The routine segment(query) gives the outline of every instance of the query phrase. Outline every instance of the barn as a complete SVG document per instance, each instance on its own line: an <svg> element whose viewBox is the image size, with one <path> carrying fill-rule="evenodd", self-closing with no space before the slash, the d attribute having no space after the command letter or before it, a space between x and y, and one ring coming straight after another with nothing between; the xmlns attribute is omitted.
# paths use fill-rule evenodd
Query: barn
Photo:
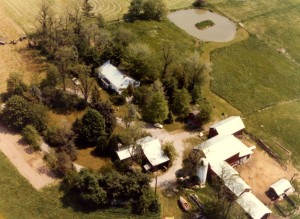
<svg viewBox="0 0 300 219"><path fill-rule="evenodd" d="M125 75L121 72L113 65L111 64L109 60L108 61L103 64L103 65L96 69L96 72L100 80L101 85L106 89L110 89L114 91L119 94L120 94L130 85L134 85L132 86L136 87L140 86L140 82L133 79L132 78Z"/></svg>
<svg viewBox="0 0 300 219"><path fill-rule="evenodd" d="M240 116L232 116L215 124L209 127L209 138L211 138L218 135L234 135L236 136L242 134L242 133L245 128L245 126Z"/></svg>

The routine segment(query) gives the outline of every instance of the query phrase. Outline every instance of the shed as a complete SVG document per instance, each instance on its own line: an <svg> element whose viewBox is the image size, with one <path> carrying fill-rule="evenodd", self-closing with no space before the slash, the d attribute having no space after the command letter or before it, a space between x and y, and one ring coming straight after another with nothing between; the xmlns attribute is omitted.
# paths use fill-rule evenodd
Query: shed
<svg viewBox="0 0 300 219"><path fill-rule="evenodd" d="M135 80L132 78L127 76L118 70L115 66L111 64L109 60L108 61L103 64L103 65L96 69L96 72L101 81L102 86L103 86L108 89L112 89L113 90L119 94L121 94L123 90L125 90L130 84L136 87L140 86L140 82Z"/></svg>
<svg viewBox="0 0 300 219"><path fill-rule="evenodd" d="M147 137L140 139L137 142L137 144L141 145L143 152L145 156L149 162L151 164L152 168L166 163L169 162L170 159L166 156L161 147L160 141L157 139L147 136Z"/></svg>
<svg viewBox="0 0 300 219"><path fill-rule="evenodd" d="M284 179L280 179L280 180L276 182L270 186L270 191L274 194L279 197L285 193L290 193L295 191L293 187L289 181L290 180Z"/></svg>
<svg viewBox="0 0 300 219"><path fill-rule="evenodd" d="M237 202L252 219L264 219L266 218L272 213L270 209L265 206L259 199L250 192L244 192L237 200Z"/></svg>
<svg viewBox="0 0 300 219"><path fill-rule="evenodd" d="M121 161L129 158L135 155L135 152L132 146L129 147L118 151L116 151L116 153L118 157Z"/></svg>
<svg viewBox="0 0 300 219"><path fill-rule="evenodd" d="M240 116L232 116L215 124L209 127L209 137L213 137L217 135L236 135L241 133L245 128L245 126Z"/></svg>

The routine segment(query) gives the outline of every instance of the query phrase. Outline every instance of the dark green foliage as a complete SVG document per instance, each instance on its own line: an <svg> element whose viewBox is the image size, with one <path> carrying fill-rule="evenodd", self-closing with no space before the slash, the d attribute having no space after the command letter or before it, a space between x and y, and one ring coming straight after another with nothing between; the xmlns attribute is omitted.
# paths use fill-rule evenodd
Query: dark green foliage
<svg viewBox="0 0 300 219"><path fill-rule="evenodd" d="M12 74L10 74L8 79L7 80L7 97L9 97L13 95L18 95L22 96L28 89L27 85L23 82L22 77L20 74L14 73Z"/></svg>
<svg viewBox="0 0 300 219"><path fill-rule="evenodd" d="M206 103L207 104L203 104L199 113L197 116L197 117L199 120L201 125L202 125L206 123L210 120L211 112L211 107Z"/></svg>
<svg viewBox="0 0 300 219"><path fill-rule="evenodd" d="M147 122L156 123L162 123L166 118L167 120L168 112L169 114L168 104L167 100L166 100L163 92L161 91L153 94L152 97L148 103L144 108L143 113L143 117Z"/></svg>
<svg viewBox="0 0 300 219"><path fill-rule="evenodd" d="M128 13L124 16L126 20L127 19L131 21L132 20L142 19L149 20L161 20L165 17L167 12L167 8L163 0L132 0L131 4L130 5Z"/></svg>
<svg viewBox="0 0 300 219"><path fill-rule="evenodd" d="M115 94L110 96L110 101L116 105L120 106L125 104L126 103L126 99L124 95L119 95Z"/></svg>
<svg viewBox="0 0 300 219"><path fill-rule="evenodd" d="M169 158L170 159L169 166L172 166L173 162L173 161L177 159L178 154L174 146L173 142L167 142L163 144L162 148L164 152Z"/></svg>
<svg viewBox="0 0 300 219"><path fill-rule="evenodd" d="M104 28L105 26L105 20L102 14L98 14L96 18L97 20L97 24L99 28Z"/></svg>
<svg viewBox="0 0 300 219"><path fill-rule="evenodd" d="M40 149L41 142L41 138L38 133L36 129L31 125L27 125L23 130L22 133L22 137L24 141L32 147L36 151Z"/></svg>
<svg viewBox="0 0 300 219"><path fill-rule="evenodd" d="M72 161L69 155L65 152L58 152L60 153L56 153L56 170L60 172L61 174L66 175L73 170L73 166Z"/></svg>
<svg viewBox="0 0 300 219"><path fill-rule="evenodd" d="M92 109L88 109L86 113L84 115L81 120L76 120L74 124L73 125L73 130L78 136L78 143L82 145L82 146L86 145L93 146L98 146L104 149L104 147L106 144L107 134L105 131L105 122L104 118L101 114L101 113L96 110Z"/></svg>
<svg viewBox="0 0 300 219"><path fill-rule="evenodd" d="M210 20L204 20L206 21L202 21L200 22L195 24L196 27L201 30L208 28L206 27L210 27L216 24L212 21Z"/></svg>
<svg viewBox="0 0 300 219"><path fill-rule="evenodd" d="M203 0L196 0L193 4L194 7L199 8L203 7L205 3L205 1Z"/></svg>
<svg viewBox="0 0 300 219"><path fill-rule="evenodd" d="M164 77L162 80L163 85L164 87L165 93L170 105L173 103L175 93L178 88L178 82L176 78L174 77Z"/></svg>
<svg viewBox="0 0 300 219"><path fill-rule="evenodd" d="M115 128L116 126L116 118L114 114L114 111L110 102L99 102L95 104L90 105L92 106L91 107L99 112L103 117L105 121L105 131L108 136L110 136Z"/></svg>
<svg viewBox="0 0 300 219"><path fill-rule="evenodd" d="M137 202L133 203L132 206L133 212L142 215L147 214L151 212L159 212L160 208L160 203L159 205L158 199L154 193L153 190L149 189L145 189L142 194L138 199Z"/></svg>
<svg viewBox="0 0 300 219"><path fill-rule="evenodd" d="M32 103L27 102L23 97L15 95L8 99L8 100L2 114L2 118L4 122L7 126L8 127L15 130L20 131L27 125L31 125L35 127L39 132L45 130L46 126L47 113L47 109L44 105Z"/></svg>
<svg viewBox="0 0 300 219"><path fill-rule="evenodd" d="M92 15L91 12L93 9L93 8L90 3L89 0L83 0L82 8L83 14L84 16L89 17Z"/></svg>
<svg viewBox="0 0 300 219"><path fill-rule="evenodd" d="M189 112L190 107L191 97L187 90L184 88L180 90L178 90L176 91L173 102L172 107L172 111L176 114L180 116L186 116Z"/></svg>
<svg viewBox="0 0 300 219"><path fill-rule="evenodd" d="M40 85L41 89L45 89L43 88L48 87L55 88L59 81L59 77L60 77L58 69L55 65L49 65L49 66L46 73L46 78L42 80Z"/></svg>
<svg viewBox="0 0 300 219"><path fill-rule="evenodd" d="M74 133L71 131L65 130L67 129L53 127L49 127L45 133L45 137L44 135L45 140L50 146L57 147L61 147L66 145L70 142L71 142L74 136Z"/></svg>

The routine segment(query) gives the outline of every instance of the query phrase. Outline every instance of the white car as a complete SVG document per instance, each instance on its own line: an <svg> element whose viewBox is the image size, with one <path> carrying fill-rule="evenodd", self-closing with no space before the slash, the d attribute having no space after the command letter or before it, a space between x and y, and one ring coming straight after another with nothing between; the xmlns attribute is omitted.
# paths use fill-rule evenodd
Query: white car
<svg viewBox="0 0 300 219"><path fill-rule="evenodd" d="M72 80L76 86L79 86L81 84L79 80L78 79L74 77L73 79L72 77Z"/></svg>
<svg viewBox="0 0 300 219"><path fill-rule="evenodd" d="M163 127L163 125L159 123L155 123L154 126L154 127L162 129Z"/></svg>

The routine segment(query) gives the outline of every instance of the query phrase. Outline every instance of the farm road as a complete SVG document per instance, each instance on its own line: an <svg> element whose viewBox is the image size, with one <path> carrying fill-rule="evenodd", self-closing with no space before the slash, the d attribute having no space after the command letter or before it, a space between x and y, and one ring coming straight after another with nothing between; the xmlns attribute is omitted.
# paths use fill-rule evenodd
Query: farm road
<svg viewBox="0 0 300 219"><path fill-rule="evenodd" d="M146 131L152 134L152 136L158 139L163 143L169 141L174 143L174 146L178 154L177 158L173 163L172 167L165 173L157 177L157 183L158 187L163 187L168 185L176 180L176 171L180 170L182 168L181 164L182 164L183 153L185 149L185 145L184 141L188 139L193 137L197 137L197 133L191 133L184 131L167 132L166 130L162 129L157 129L150 127L152 128L147 128ZM151 186L155 187L155 180L151 181Z"/></svg>
<svg viewBox="0 0 300 219"><path fill-rule="evenodd" d="M9 132L6 128L0 125L0 149L17 169L22 176L26 178L33 187L38 190L50 184L55 183L56 179L54 175L45 165L42 159L42 156L43 155L31 152L28 147L20 144L21 136L17 134L13 134Z"/></svg>

